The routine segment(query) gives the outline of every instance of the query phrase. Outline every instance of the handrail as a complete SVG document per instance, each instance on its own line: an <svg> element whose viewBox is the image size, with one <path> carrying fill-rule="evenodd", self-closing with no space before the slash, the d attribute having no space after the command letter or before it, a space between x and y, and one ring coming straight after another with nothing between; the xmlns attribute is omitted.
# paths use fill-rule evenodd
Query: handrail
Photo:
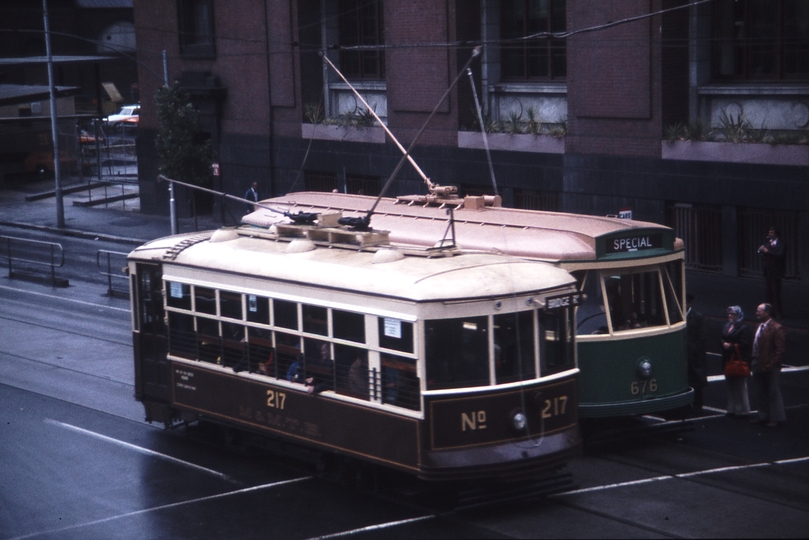
<svg viewBox="0 0 809 540"><path fill-rule="evenodd" d="M96 262L100 274L106 276L108 281L108 286L107 295L112 296L115 292L112 285L112 279L115 278L127 280L128 276L124 274L121 270L113 274L111 261L113 256L119 256L124 258L125 260L129 253L106 250L101 249L97 251ZM106 270L102 266L102 255L106 255ZM116 265L116 268L125 268L125 262L123 267Z"/></svg>
<svg viewBox="0 0 809 540"><path fill-rule="evenodd" d="M53 283L56 284L55 268L62 267L65 261L64 254L64 250L61 244L57 243L0 235L0 244L5 243L5 253L4 257L8 262L8 277L12 279L14 272L13 266L14 262L46 266L51 267L51 278ZM33 258L34 255L39 254L44 252L50 256L47 260L45 257Z"/></svg>

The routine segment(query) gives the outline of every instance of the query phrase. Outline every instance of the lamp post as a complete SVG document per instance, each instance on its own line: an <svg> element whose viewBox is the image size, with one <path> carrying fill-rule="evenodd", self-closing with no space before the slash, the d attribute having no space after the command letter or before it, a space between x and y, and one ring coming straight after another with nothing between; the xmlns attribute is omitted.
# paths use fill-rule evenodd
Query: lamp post
<svg viewBox="0 0 809 540"><path fill-rule="evenodd" d="M57 214L57 227L64 228L65 224L64 211L64 206L61 182L60 155L59 150L58 131L58 127L55 86L54 82L52 53L47 0L43 0L44 24L46 46L48 78L49 83L50 105L51 127L55 182L55 195Z"/></svg>

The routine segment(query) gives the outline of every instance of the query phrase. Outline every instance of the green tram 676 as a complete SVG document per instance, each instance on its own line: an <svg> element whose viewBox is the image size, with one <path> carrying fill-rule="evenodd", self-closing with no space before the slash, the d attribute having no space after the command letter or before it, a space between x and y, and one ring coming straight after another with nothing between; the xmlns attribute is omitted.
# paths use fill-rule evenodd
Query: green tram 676
<svg viewBox="0 0 809 540"><path fill-rule="evenodd" d="M685 284L683 243L670 228L656 224L616 218L503 208L496 197L447 197L429 195L383 198L376 208L373 219L376 226L389 230L391 242L407 245L433 246L436 237L451 238L461 249L502 253L528 259L549 262L572 273L576 277L579 291L586 294L587 300L577 309L579 385L579 413L581 417L616 417L638 415L676 409L693 402L693 390L688 386L684 296ZM348 215L363 215L372 202L369 197L336 193L299 192L269 200L276 207L299 211L341 210ZM264 209L244 217L245 222L258 227L270 227L278 218Z"/></svg>
<svg viewBox="0 0 809 540"><path fill-rule="evenodd" d="M173 426L201 419L273 437L327 456L340 455L371 462L433 480L489 478L523 479L558 468L580 445L574 311L580 297L569 272L551 265L491 254L466 254L454 249L393 249L382 231L350 231L323 214L311 226L281 222L270 230L250 226L160 238L135 249L129 256L135 360L135 397L144 404L147 419Z"/></svg>

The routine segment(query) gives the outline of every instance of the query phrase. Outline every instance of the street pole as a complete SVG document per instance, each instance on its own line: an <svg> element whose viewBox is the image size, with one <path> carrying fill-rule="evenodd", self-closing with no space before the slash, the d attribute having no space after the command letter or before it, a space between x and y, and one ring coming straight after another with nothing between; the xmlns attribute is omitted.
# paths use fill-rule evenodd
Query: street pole
<svg viewBox="0 0 809 540"><path fill-rule="evenodd" d="M65 224L63 193L62 194L60 159L58 133L58 126L55 89L53 69L53 64L47 0L43 0L44 25L46 45L48 77L49 83L52 144L54 163L55 187L55 195L57 214L57 227L64 228Z"/></svg>
<svg viewBox="0 0 809 540"><path fill-rule="evenodd" d="M170 212L171 234L174 235L178 234L178 223L176 209L176 204L174 186L174 182L169 182L170 206ZM169 84L168 70L167 53L164 49L162 53L163 66L164 86L168 88Z"/></svg>

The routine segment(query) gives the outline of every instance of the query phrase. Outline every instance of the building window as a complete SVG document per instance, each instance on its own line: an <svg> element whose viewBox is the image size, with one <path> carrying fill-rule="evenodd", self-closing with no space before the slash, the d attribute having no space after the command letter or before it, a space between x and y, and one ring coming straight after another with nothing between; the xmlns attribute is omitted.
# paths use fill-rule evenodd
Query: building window
<svg viewBox="0 0 809 540"><path fill-rule="evenodd" d="M215 55L215 44L213 6L213 0L178 0L179 39L181 56L211 57Z"/></svg>
<svg viewBox="0 0 809 540"><path fill-rule="evenodd" d="M354 47L358 46L369 47L384 45L383 9L382 2L378 0L339 0L339 42L341 47ZM377 49L362 49L358 50L340 50L340 69L345 76L350 79L383 80L385 76L385 64L384 51Z"/></svg>
<svg viewBox="0 0 809 540"><path fill-rule="evenodd" d="M502 78L506 80L561 79L566 78L566 39L550 39L546 38L524 39L529 36L545 32L558 32L566 30L566 0L501 0L501 46Z"/></svg>
<svg viewBox="0 0 809 540"><path fill-rule="evenodd" d="M685 247L686 267L690 270L698 270L718 273L722 271L722 217L721 208L713 206L700 206L684 203L668 203L668 225L674 229L676 236L683 240Z"/></svg>
<svg viewBox="0 0 809 540"><path fill-rule="evenodd" d="M809 3L804 0L722 0L713 3L712 24L712 77L719 80L809 80Z"/></svg>

